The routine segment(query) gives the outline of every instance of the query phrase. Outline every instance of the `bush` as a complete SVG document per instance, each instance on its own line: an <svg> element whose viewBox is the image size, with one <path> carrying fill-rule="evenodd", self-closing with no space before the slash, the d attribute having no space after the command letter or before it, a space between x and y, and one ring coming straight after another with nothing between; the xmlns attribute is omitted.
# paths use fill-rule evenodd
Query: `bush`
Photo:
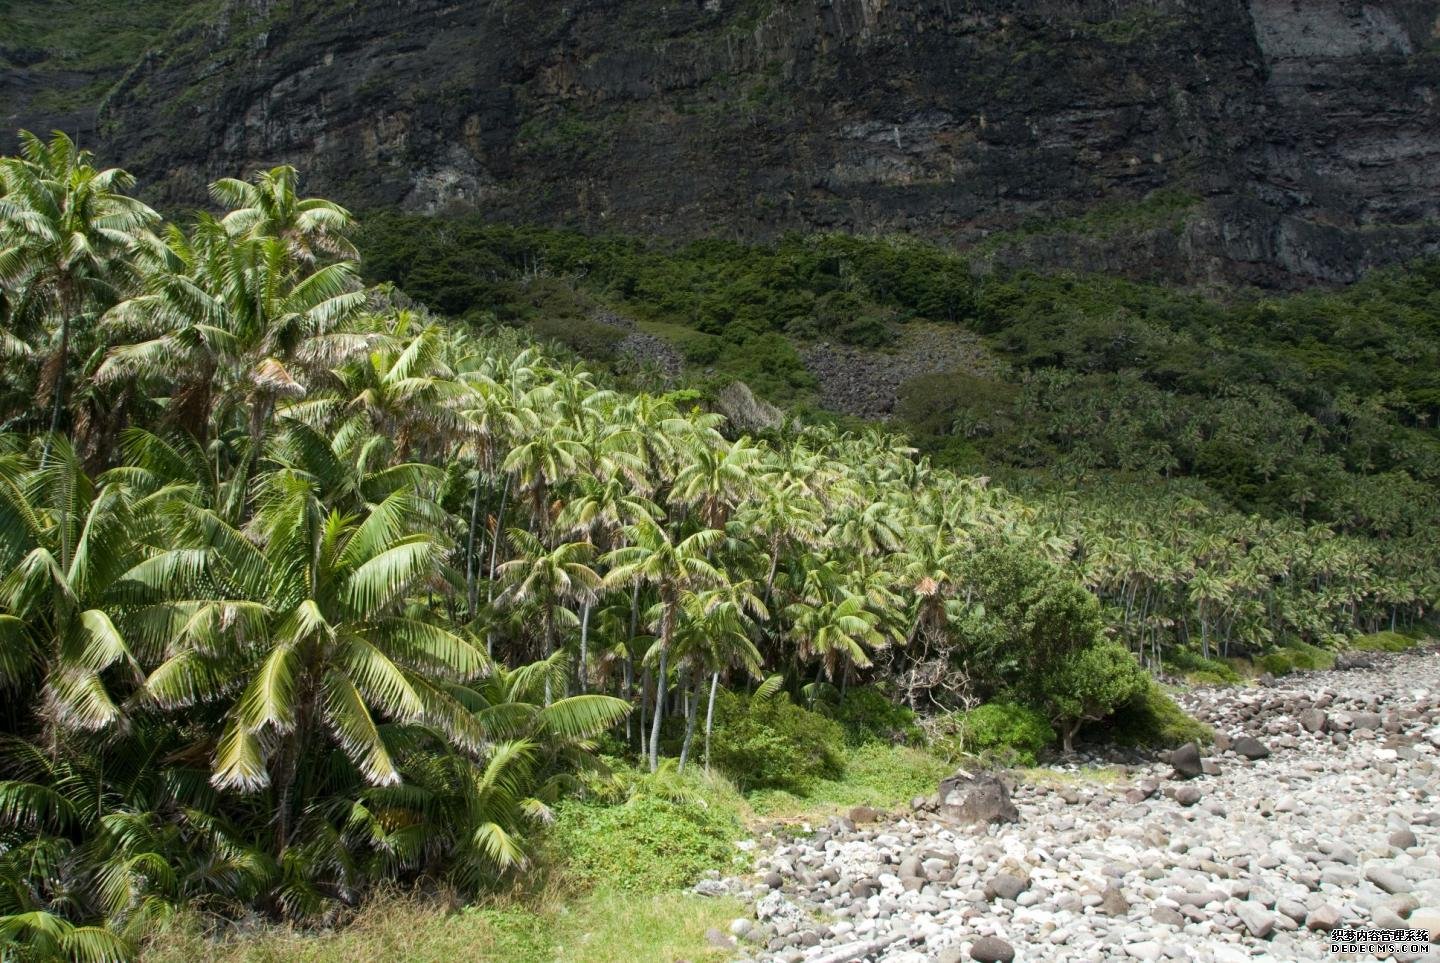
<svg viewBox="0 0 1440 963"><path fill-rule="evenodd" d="M1039 755L1055 741L1055 732L1042 714L1028 707L1010 703L997 702L983 705L973 710L951 714L938 722L935 749L954 761L964 756L977 756L988 763L1007 766L1036 764Z"/></svg>
<svg viewBox="0 0 1440 963"><path fill-rule="evenodd" d="M1102 642L1069 654L1058 661L1042 683L1043 698L1053 720L1059 727L1065 751L1071 751L1074 735L1084 723L1102 720L1114 710L1145 690L1150 679L1125 647L1111 642Z"/></svg>
<svg viewBox="0 0 1440 963"><path fill-rule="evenodd" d="M1185 679L1193 684L1238 684L1243 680L1235 668L1223 661L1215 659L1207 659L1189 650L1176 650L1167 654L1165 660L1167 667L1183 675Z"/></svg>
<svg viewBox="0 0 1440 963"><path fill-rule="evenodd" d="M804 792L810 782L816 779L837 777L843 772L845 732L838 723L795 705L784 694L760 701L733 693L724 693L717 699L716 712L717 719L712 739L712 762L735 780L742 790L773 788Z"/></svg>
<svg viewBox="0 0 1440 963"><path fill-rule="evenodd" d="M1213 740L1213 731L1209 726L1186 714L1160 684L1146 676L1143 689L1117 708L1104 723L1093 723L1083 731L1087 737L1100 741L1108 740L1121 745L1155 748L1172 748L1191 741L1204 744Z"/></svg>
<svg viewBox="0 0 1440 963"><path fill-rule="evenodd" d="M831 712L831 717L843 727L847 743L852 746L859 746L874 742L894 744L922 745L924 741L924 734L917 723L915 713L907 706L894 700L872 687L852 687Z"/></svg>
<svg viewBox="0 0 1440 963"><path fill-rule="evenodd" d="M1275 676L1283 676L1295 671L1306 671L1327 670L1334 666L1335 658L1333 653L1315 646L1296 642L1263 655L1255 660L1256 665Z"/></svg>
<svg viewBox="0 0 1440 963"><path fill-rule="evenodd" d="M722 807L686 802L676 802L654 795L638 795L622 805L571 803L560 807L550 837L554 855L568 878L589 887L600 883L632 893L656 891L690 885L708 869L726 867L734 855L733 841L741 834L741 826L733 813Z"/></svg>
<svg viewBox="0 0 1440 963"><path fill-rule="evenodd" d="M1419 639L1404 635L1397 632L1384 631L1377 633L1358 637L1352 640L1347 644L1347 648L1359 651L1382 652L1402 652L1414 647L1419 644Z"/></svg>

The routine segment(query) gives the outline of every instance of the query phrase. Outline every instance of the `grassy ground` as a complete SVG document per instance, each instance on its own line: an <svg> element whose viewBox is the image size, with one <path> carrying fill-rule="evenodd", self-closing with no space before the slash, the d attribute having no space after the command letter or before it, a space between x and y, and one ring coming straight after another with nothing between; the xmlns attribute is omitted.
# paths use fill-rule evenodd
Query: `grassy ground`
<svg viewBox="0 0 1440 963"><path fill-rule="evenodd" d="M207 939L196 919L185 920L152 942L142 958L149 963L190 963L201 959L218 963L378 963L403 959L410 963L445 963L456 960L489 960L519 963L584 960L590 963L671 963L679 958L699 962L724 959L728 954L705 943L705 932L712 927L723 928L744 909L732 900L702 898L675 892L640 897L612 892L598 892L574 901L552 896L534 905L498 903L449 913L430 902L399 896L374 900L350 925L324 934L279 927L220 942Z"/></svg>
<svg viewBox="0 0 1440 963"><path fill-rule="evenodd" d="M581 960L591 963L669 963L681 959L697 963L727 959L729 954L708 944L704 936L710 927L721 929L747 909L735 900L699 898L680 888L641 894L602 882L587 892L577 892L575 886L559 883L549 892L450 911L440 901L402 895L377 898L345 925L330 932L274 927L220 939L207 936L200 917L185 917L151 942L142 958L148 963L191 963L198 959L222 963L358 963L403 959L407 961L493 960L508 963L546 963ZM744 798L722 777L689 780L711 806L734 812L747 835L785 823L819 822L854 805L868 805L887 810L900 807L915 795L928 794L953 767L929 754L912 748L871 745L853 751L843 780L816 782L805 795L763 791Z"/></svg>

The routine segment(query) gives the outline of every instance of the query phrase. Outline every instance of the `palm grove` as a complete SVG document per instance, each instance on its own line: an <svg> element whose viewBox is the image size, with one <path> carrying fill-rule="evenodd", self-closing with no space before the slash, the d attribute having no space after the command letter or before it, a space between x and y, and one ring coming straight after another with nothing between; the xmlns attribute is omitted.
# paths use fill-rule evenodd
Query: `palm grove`
<svg viewBox="0 0 1440 963"><path fill-rule="evenodd" d="M554 805L606 751L654 771L725 763L717 716L775 696L832 713L860 688L936 713L1002 700L1043 712L1068 748L1077 728L1154 689L1143 672L1181 653L1219 654L1234 640L1311 640L1420 618L1437 590L1433 553L1394 558L1319 526L1215 514L1199 502L1182 506L1184 525L1118 497L1104 511L1066 496L1013 496L981 480L935 469L897 437L791 425L763 440L737 435L692 392L619 394L582 366L504 330L455 327L358 278L350 215L330 202L300 197L290 168L211 186L218 212L171 225L130 195L129 176L101 168L64 137L23 137L23 156L0 161L0 687L0 941L46 957L125 958L148 929L180 908L324 918L385 880L439 879L473 894L526 870Z"/></svg>

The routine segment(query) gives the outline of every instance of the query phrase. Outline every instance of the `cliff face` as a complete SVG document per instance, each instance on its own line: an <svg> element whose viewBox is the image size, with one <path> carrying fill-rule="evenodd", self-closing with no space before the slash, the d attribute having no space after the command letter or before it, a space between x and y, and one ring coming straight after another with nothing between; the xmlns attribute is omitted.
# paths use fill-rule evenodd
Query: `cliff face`
<svg viewBox="0 0 1440 963"><path fill-rule="evenodd" d="M122 78L99 113L98 136L107 152L155 184L161 203L194 202L214 176L284 161L308 171L307 188L362 208L384 204L431 212L475 208L500 217L654 234L762 236L790 230L907 231L978 249L981 262L1103 269L1183 281L1234 280L1279 284L1349 280L1368 267L1440 249L1440 0L638 0L574 0L566 4L512 0L234 0L173 33Z"/></svg>

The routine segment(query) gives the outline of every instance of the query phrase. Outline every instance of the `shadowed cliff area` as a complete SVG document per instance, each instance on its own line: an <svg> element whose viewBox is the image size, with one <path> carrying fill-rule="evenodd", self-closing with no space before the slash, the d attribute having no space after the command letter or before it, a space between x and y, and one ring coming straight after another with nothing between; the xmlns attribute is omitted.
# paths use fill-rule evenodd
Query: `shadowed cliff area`
<svg viewBox="0 0 1440 963"><path fill-rule="evenodd" d="M0 39L0 97L7 127L71 128L138 173L158 203L178 206L203 200L203 185L220 174L288 161L308 172L307 187L362 210L383 207L431 213L476 210L497 219L650 235L772 237L787 231L907 232L984 254L984 264L1112 272L1168 282L1280 285L1352 281L1367 269L1438 249L1440 3L1252 0L1074 3L1061 0L695 0L589 0L568 4L231 0L133 8L132 23L101 31L123 40L68 51L88 5L12 4L29 28Z"/></svg>

